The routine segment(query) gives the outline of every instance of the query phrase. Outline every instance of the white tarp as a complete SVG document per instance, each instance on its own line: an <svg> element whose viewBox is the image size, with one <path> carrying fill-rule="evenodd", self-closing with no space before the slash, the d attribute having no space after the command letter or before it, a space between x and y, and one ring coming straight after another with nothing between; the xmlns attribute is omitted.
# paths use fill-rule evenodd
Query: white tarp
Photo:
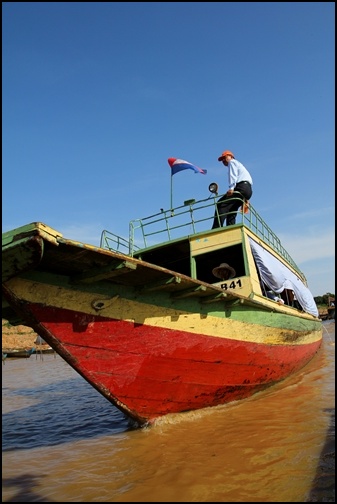
<svg viewBox="0 0 337 504"><path fill-rule="evenodd" d="M281 292L285 289L289 289L293 291L299 303L304 311L318 317L319 313L313 297L310 291L300 278L296 276L293 272L255 241L253 239L249 238L252 251L262 281L272 290L277 293Z"/></svg>

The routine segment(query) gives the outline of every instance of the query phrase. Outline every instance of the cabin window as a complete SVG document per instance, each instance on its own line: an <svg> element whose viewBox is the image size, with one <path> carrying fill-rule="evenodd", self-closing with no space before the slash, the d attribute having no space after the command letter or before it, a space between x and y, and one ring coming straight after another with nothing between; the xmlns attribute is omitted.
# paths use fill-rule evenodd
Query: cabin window
<svg viewBox="0 0 337 504"><path fill-rule="evenodd" d="M191 277L190 245L188 240L182 240L184 241L168 242L167 245L147 250L134 256L142 260L171 270Z"/></svg>
<svg viewBox="0 0 337 504"><path fill-rule="evenodd" d="M197 279L212 284L220 281L219 278L215 277L212 272L213 269L223 263L226 263L236 270L236 277L244 276L246 275L242 243L239 244L220 249L210 252L195 256Z"/></svg>

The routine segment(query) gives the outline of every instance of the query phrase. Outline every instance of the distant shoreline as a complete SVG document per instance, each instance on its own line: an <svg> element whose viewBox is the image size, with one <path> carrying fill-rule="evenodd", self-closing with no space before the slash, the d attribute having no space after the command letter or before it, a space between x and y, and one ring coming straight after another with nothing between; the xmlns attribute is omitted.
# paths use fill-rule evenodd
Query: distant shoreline
<svg viewBox="0 0 337 504"><path fill-rule="evenodd" d="M2 319L2 349L10 349L14 350L31 349L32 347L39 348L43 348L43 345L36 345L35 342L38 336L31 328L23 325L11 326L6 319Z"/></svg>

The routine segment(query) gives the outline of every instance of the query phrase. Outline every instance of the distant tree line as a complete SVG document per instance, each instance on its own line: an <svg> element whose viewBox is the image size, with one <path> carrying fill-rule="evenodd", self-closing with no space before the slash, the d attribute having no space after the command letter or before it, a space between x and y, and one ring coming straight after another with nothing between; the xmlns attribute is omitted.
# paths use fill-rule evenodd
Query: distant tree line
<svg viewBox="0 0 337 504"><path fill-rule="evenodd" d="M329 298L335 298L335 294L329 293L327 293L321 296L318 296L314 297L315 303L318 305L329 305Z"/></svg>

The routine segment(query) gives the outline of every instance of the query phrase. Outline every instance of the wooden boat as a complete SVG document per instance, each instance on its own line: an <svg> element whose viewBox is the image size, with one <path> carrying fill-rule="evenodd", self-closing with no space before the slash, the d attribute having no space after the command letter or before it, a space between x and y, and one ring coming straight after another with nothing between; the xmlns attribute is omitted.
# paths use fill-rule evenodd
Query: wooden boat
<svg viewBox="0 0 337 504"><path fill-rule="evenodd" d="M29 349L15 349L11 348L13 349L4 349L3 352L3 357L5 354L5 358L28 358L35 352L35 348Z"/></svg>
<svg viewBox="0 0 337 504"><path fill-rule="evenodd" d="M49 346L44 346L46 347L41 347L36 349L35 354L36 352L36 355L53 354L55 354L55 350L53 349Z"/></svg>
<svg viewBox="0 0 337 504"><path fill-rule="evenodd" d="M164 415L211 407L246 398L282 380L305 366L319 350L322 340L322 325L315 302L307 286L305 277L272 231L250 203L248 211L238 211L236 224L211 230L217 198L216 184L210 184L210 197L199 201L189 200L179 207L161 211L149 217L129 222L129 240L103 230L99 247L66 238L59 232L40 221L3 233L3 315L12 324L27 324L99 392L140 426L148 425ZM267 297L265 289L279 293L285 302L277 302ZM230 278L224 279L220 265L229 264Z"/></svg>

